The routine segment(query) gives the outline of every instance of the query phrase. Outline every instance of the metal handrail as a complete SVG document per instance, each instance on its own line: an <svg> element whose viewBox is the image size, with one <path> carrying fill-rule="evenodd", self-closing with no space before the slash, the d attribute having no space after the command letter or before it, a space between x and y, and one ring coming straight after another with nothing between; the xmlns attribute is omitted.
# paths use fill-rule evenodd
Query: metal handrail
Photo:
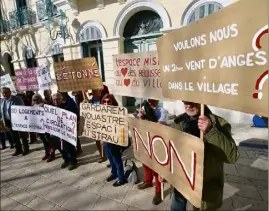
<svg viewBox="0 0 269 211"><path fill-rule="evenodd" d="M24 7L19 8L16 10L12 11L9 13L9 17L10 27L12 30L20 28L26 25L32 25L36 23L37 22L36 17L36 12L32 9L28 7L24 6Z"/></svg>

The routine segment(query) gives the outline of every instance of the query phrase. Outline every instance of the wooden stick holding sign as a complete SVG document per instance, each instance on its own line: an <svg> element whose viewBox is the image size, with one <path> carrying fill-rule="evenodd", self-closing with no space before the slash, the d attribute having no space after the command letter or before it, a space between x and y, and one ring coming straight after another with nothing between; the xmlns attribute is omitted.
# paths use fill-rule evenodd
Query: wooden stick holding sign
<svg viewBox="0 0 269 211"><path fill-rule="evenodd" d="M204 116L204 104L201 104L200 107L200 116ZM203 131L200 130L200 139L203 140L203 135L204 137Z"/></svg>

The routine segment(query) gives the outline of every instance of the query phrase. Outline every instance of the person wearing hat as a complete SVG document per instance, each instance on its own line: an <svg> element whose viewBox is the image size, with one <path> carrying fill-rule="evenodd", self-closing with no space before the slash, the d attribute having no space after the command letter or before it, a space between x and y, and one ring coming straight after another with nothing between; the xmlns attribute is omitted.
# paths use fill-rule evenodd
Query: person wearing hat
<svg viewBox="0 0 269 211"><path fill-rule="evenodd" d="M231 133L231 125L223 118L212 113L206 105L204 107L204 115L200 115L201 105L197 103L184 101L185 112L175 118L173 128L200 138L200 131L204 133L203 140L205 145L204 156L204 168L203 187L201 208L194 207L194 211L203 210L211 211L216 210L222 206L224 182L224 163L234 164L238 160L239 156L238 150L234 140L233 139ZM174 189L172 196L171 211L186 211L187 200L178 190Z"/></svg>

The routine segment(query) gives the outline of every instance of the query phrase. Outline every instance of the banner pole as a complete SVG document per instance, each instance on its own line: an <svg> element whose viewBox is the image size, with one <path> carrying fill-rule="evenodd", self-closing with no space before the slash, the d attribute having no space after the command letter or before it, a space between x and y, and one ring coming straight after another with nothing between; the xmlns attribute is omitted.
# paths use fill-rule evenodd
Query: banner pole
<svg viewBox="0 0 269 211"><path fill-rule="evenodd" d="M63 150L63 142L61 138L60 142L61 140L61 150Z"/></svg>
<svg viewBox="0 0 269 211"><path fill-rule="evenodd" d="M161 185L161 198L163 202L164 199L164 182L162 180Z"/></svg>
<svg viewBox="0 0 269 211"><path fill-rule="evenodd" d="M201 106L200 109L200 116L204 116L204 104L199 105ZM203 133L200 129L200 139L203 140L204 133L203 135Z"/></svg>

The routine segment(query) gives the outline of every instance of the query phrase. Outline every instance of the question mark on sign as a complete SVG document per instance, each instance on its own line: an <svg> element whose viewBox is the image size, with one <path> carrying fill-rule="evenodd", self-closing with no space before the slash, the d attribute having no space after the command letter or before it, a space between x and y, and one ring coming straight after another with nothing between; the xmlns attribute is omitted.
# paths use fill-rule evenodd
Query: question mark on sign
<svg viewBox="0 0 269 211"><path fill-rule="evenodd" d="M265 71L265 72L260 75L256 82L255 89L258 91L252 95L254 99L258 99L261 100L263 96L263 94L262 92L263 86L266 80L268 80L268 70ZM266 34L268 34L268 25L267 25L263 27L254 35L252 42L252 46L253 48L256 52L260 50L262 47L260 41L261 43L261 38Z"/></svg>
<svg viewBox="0 0 269 211"><path fill-rule="evenodd" d="M73 121L71 125L73 126L72 130L73 128L73 134L74 132L76 123L75 125L75 121L74 123Z"/></svg>

